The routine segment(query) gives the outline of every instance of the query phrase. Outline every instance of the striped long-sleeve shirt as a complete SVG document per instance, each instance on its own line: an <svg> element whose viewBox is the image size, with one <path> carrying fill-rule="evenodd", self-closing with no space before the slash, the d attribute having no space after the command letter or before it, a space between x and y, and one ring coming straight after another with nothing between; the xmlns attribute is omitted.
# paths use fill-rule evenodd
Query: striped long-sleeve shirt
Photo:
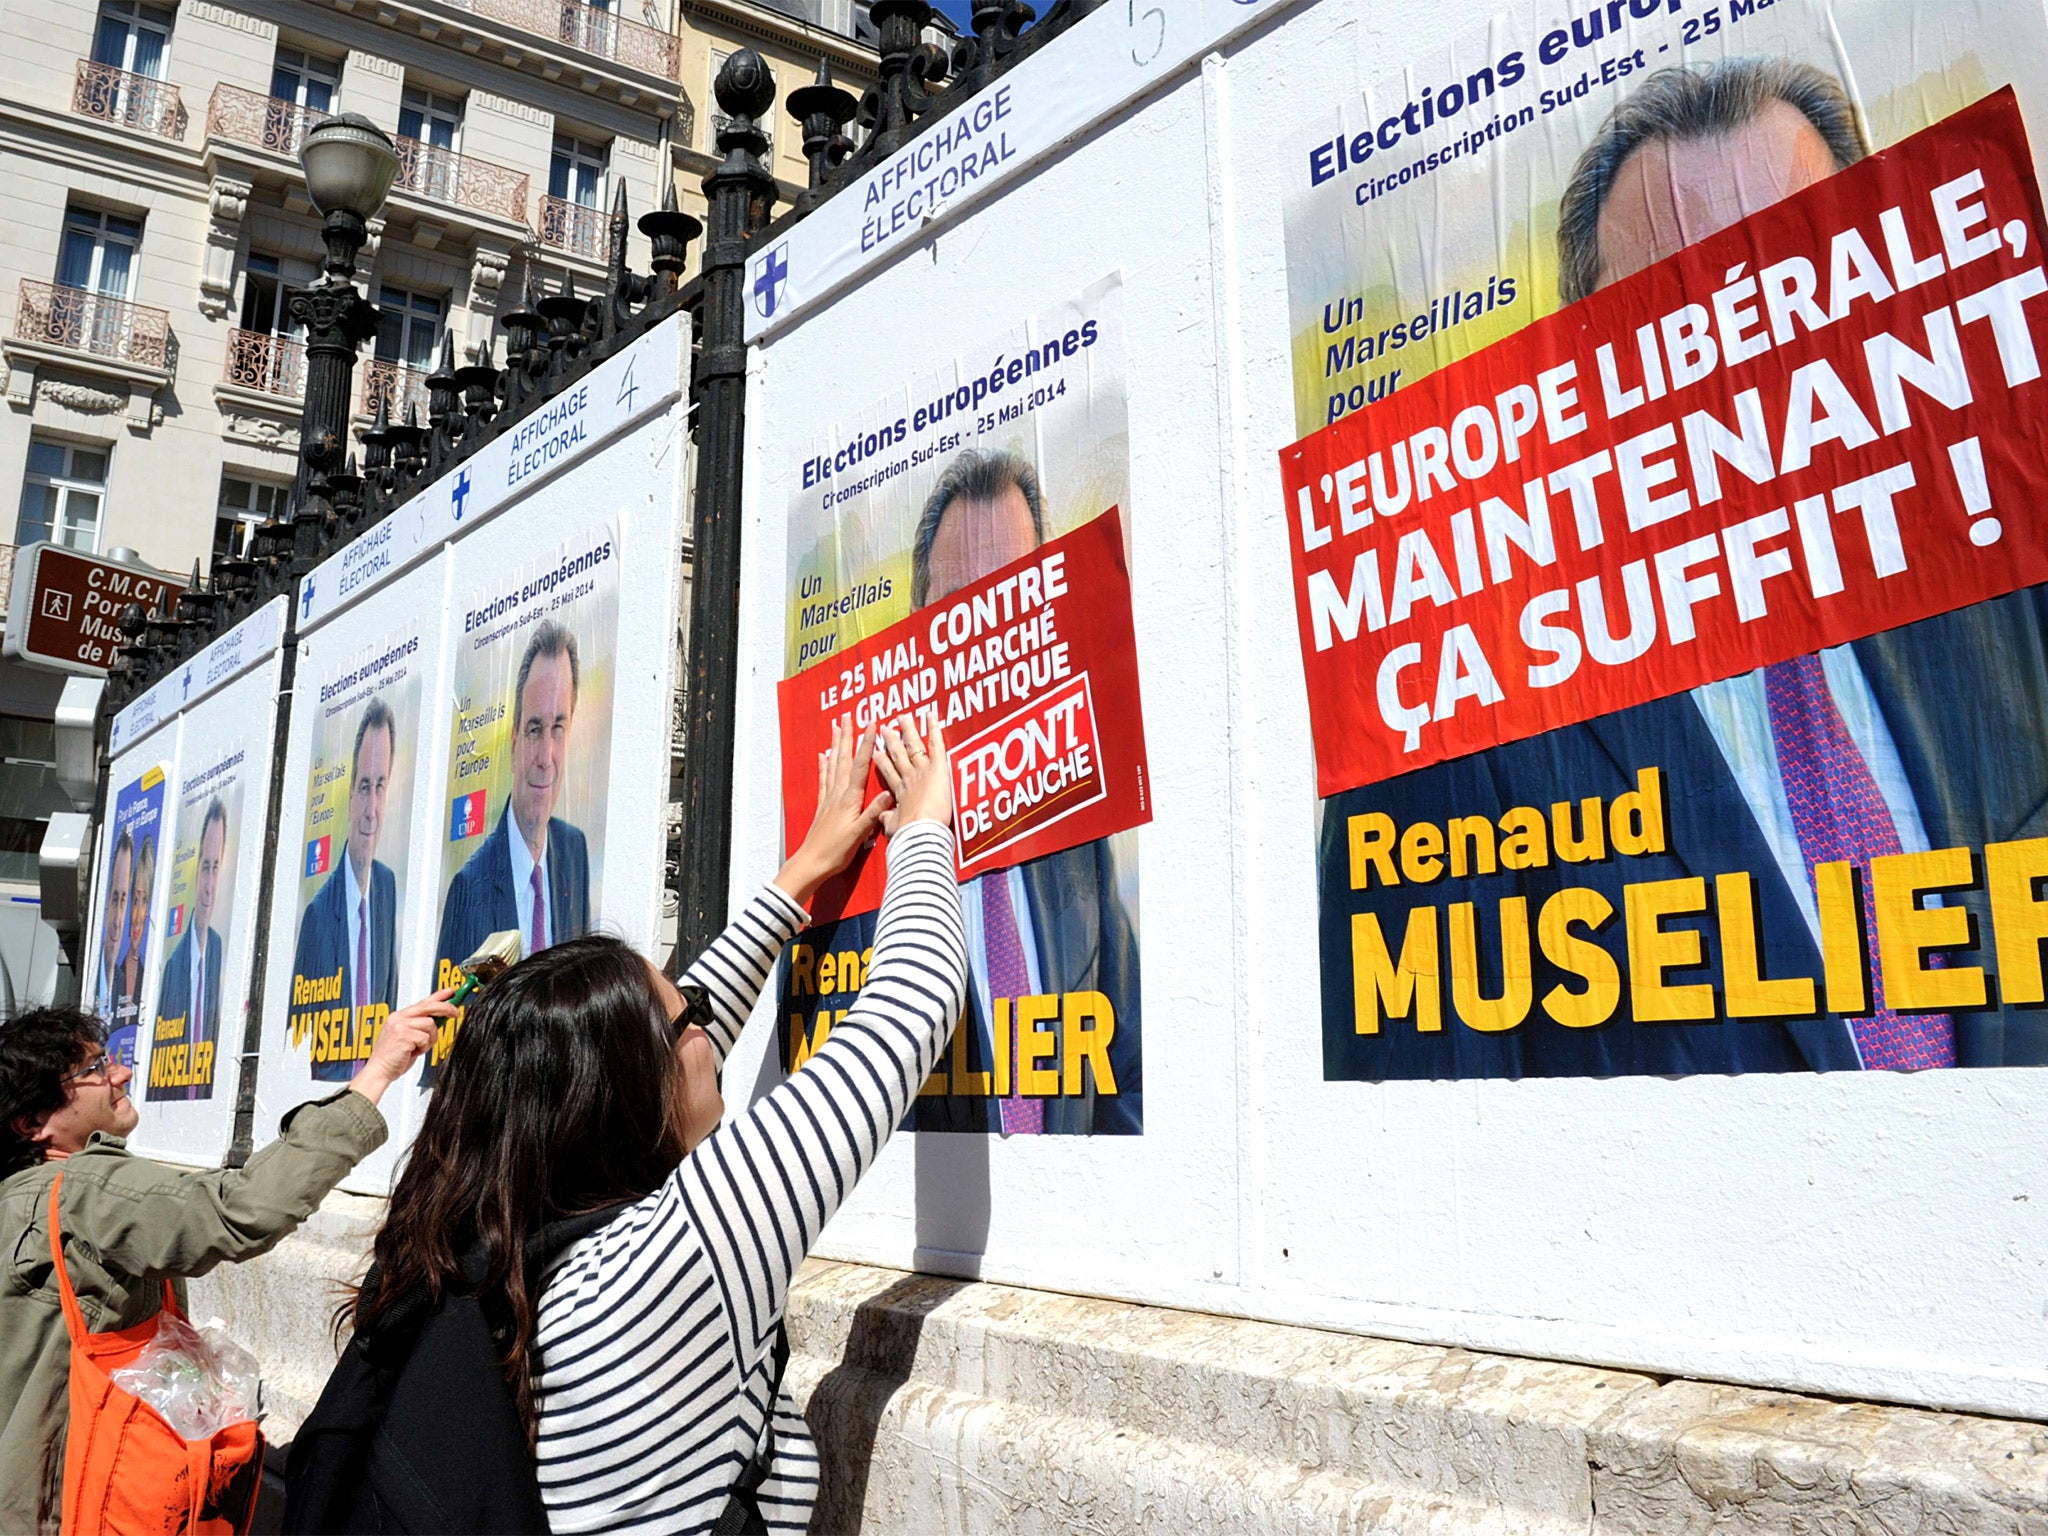
<svg viewBox="0 0 2048 1536"><path fill-rule="evenodd" d="M888 884L865 981L856 1003L802 1070L700 1144L659 1189L571 1248L544 1286L537 1317L538 1473L553 1531L701 1532L717 1518L773 1407L773 1462L760 1499L772 1529L805 1530L817 1492L818 1457L804 1422L785 1396L770 1404L770 1349L793 1272L900 1120L931 1069L965 1003L967 963L948 825L921 821L904 828L890 844ZM707 988L717 1024L710 1032L721 1062L745 1022L782 948L807 920L799 905L769 885L691 968L686 979Z"/></svg>

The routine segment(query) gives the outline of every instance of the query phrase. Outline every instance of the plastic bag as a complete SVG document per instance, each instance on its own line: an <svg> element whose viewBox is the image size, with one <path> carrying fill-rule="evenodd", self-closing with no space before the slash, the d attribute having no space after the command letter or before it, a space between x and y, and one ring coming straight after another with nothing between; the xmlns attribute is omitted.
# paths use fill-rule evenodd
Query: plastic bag
<svg viewBox="0 0 2048 1536"><path fill-rule="evenodd" d="M260 1409L260 1374L256 1359L232 1340L223 1321L215 1317L196 1327L184 1317L166 1311L161 1314L155 1336L130 1365L110 1373L113 1384L153 1408L187 1441L207 1440L231 1423L257 1419Z"/></svg>

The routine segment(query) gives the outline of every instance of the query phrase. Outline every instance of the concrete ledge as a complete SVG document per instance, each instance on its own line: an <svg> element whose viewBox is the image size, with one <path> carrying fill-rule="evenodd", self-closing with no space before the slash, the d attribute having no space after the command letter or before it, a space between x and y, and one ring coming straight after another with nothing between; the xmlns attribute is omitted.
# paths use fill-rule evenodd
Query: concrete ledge
<svg viewBox="0 0 2048 1536"><path fill-rule="evenodd" d="M1669 1536L1711 1531L2048 1536L2048 1429L2041 1425L1857 1404L1416 1345L813 1261L791 1295L792 1386L820 1440L825 1474L817 1530L872 1533L1197 1531L1549 1536L1561 1532Z"/></svg>
<svg viewBox="0 0 2048 1536"><path fill-rule="evenodd" d="M2048 1536L2048 1425L1862 1404L1383 1340L813 1260L790 1295L790 1385L820 1440L824 1479L816 1531L883 1536L1347 1532L1355 1536L1864 1536ZM193 1283L194 1312L221 1315L264 1363L271 1439L288 1441L321 1389L334 1360L329 1325L335 1302L364 1266L382 1201L338 1195L271 1255Z"/></svg>

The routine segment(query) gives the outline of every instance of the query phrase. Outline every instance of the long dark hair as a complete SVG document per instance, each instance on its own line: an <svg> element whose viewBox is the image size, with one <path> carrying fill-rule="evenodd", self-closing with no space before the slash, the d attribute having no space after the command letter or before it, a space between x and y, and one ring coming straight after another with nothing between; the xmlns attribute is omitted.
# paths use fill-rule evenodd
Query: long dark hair
<svg viewBox="0 0 2048 1536"><path fill-rule="evenodd" d="M650 1194L678 1165L685 1151L669 1109L678 1069L666 1011L643 958L615 937L591 936L563 942L513 966L471 1000L375 1242L372 1274L337 1314L337 1325L370 1334L399 1299L423 1284L437 1303L447 1291L464 1289L463 1258L480 1247L485 1261L478 1297L497 1320L502 1367L531 1440L537 1425L530 1350L534 1311L523 1260L526 1245L548 1222Z"/></svg>

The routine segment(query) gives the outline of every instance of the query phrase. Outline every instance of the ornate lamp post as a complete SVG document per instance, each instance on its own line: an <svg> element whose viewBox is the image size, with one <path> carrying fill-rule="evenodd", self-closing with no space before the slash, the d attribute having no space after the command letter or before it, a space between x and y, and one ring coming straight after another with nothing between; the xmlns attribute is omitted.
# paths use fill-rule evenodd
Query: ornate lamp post
<svg viewBox="0 0 2048 1536"><path fill-rule="evenodd" d="M375 333L377 310L354 286L355 259L367 238L367 223L378 214L400 167L394 144L377 126L355 113L323 121L307 132L299 157L311 201L323 216L322 236L327 252L324 274L315 285L291 293L289 316L305 328L307 365L301 445L303 501L293 514L292 567L295 573L309 569L319 553L322 529L333 508L333 477L343 470L356 350Z"/></svg>

